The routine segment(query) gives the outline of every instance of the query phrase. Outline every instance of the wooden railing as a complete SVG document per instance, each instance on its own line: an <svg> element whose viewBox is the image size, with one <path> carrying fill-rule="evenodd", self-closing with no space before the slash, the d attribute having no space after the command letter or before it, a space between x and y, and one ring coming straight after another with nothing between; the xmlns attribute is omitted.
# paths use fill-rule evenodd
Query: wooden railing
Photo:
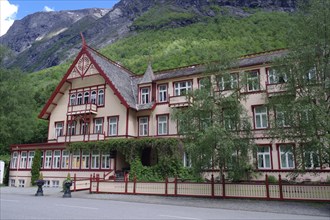
<svg viewBox="0 0 330 220"><path fill-rule="evenodd" d="M296 183L294 184L282 182L280 174L278 183L269 184L267 174L264 182L252 183L234 183L222 181L223 182L215 182L212 174L211 181L204 183L182 182L175 178L174 180L170 181L167 179L163 182L137 182L135 177L133 181L128 181L128 180L116 182L102 179L97 176L90 178L90 193L103 193L132 194L151 195L174 196L212 197L229 198L248 198L274 200L299 200L322 201L330 202L330 184L308 184Z"/></svg>

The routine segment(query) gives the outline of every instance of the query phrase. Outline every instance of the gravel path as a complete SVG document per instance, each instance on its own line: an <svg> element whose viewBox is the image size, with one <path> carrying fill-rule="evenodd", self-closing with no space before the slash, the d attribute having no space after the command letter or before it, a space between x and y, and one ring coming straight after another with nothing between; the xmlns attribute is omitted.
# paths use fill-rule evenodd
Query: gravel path
<svg viewBox="0 0 330 220"><path fill-rule="evenodd" d="M181 197L147 196L149 195L133 195L111 194L91 194L87 191L82 191L78 192L73 192L72 197L88 199L115 200L114 201L145 203L168 205L187 206L193 207L216 208L235 210L255 211L264 212L310 215L313 216L329 216L330 220L330 203L321 202L289 201L270 201L262 200L240 199L217 199L203 198ZM9 187L0 187L0 193L8 193L19 194L34 195L37 189L36 187L21 188ZM62 197L63 193L60 188L44 188L44 196Z"/></svg>

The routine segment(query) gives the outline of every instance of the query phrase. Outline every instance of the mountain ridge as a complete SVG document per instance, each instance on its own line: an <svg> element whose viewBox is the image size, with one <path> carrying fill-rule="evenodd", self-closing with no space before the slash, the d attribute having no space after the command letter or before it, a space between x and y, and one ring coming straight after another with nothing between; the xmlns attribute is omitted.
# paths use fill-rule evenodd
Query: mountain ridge
<svg viewBox="0 0 330 220"><path fill-rule="evenodd" d="M79 51L81 43L80 32L83 33L89 45L97 49L113 43L120 39L139 33L139 31L166 28L174 28L186 26L203 21L206 17L213 17L219 14L227 13L227 14L240 17L248 16L254 13L253 10L276 11L282 11L291 12L295 10L295 0L268 0L264 1L256 0L239 0L235 1L229 0L152 0L148 1L138 0L121 0L111 9L99 9L95 8L91 9L73 10L54 12L39 12L27 16L21 20L15 22L14 24L4 36L0 37L0 43L13 51L14 58L8 59L4 61L5 67L18 67L27 72L31 72L58 65L66 61L74 56Z"/></svg>

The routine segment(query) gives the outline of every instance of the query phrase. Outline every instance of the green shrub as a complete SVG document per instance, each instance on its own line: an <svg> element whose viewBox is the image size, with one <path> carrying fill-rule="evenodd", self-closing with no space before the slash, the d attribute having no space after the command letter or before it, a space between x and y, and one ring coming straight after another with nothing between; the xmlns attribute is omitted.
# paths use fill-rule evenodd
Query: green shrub
<svg viewBox="0 0 330 220"><path fill-rule="evenodd" d="M39 178L40 174L41 162L42 164L41 157L41 152L39 149L35 151L35 155L33 159L31 171L31 184L33 185L37 184L34 182L37 181Z"/></svg>
<svg viewBox="0 0 330 220"><path fill-rule="evenodd" d="M278 181L275 176L271 175L269 175L268 178L268 183L277 183Z"/></svg>

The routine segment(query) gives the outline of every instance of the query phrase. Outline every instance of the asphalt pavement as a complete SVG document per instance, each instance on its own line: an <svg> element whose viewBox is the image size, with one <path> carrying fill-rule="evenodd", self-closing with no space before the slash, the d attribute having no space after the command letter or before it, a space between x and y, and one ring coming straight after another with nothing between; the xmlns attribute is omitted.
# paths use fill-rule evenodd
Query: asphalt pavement
<svg viewBox="0 0 330 220"><path fill-rule="evenodd" d="M234 210L258 212L279 213L284 214L299 215L327 217L330 219L330 203L322 202L292 201L270 201L264 200L242 199L218 199L205 198L183 197L172 197L141 195L104 194L91 194L87 191L81 191L77 192L72 192L72 198L88 199L93 200L104 200L133 203L146 204L154 204L176 206L193 207L204 208L219 209ZM8 194L17 195L23 195L32 196L36 193L37 189L36 187L21 188L9 187L0 187L0 195ZM63 194L60 188L44 188L44 196L47 197L61 198ZM70 199L69 197L64 199Z"/></svg>

